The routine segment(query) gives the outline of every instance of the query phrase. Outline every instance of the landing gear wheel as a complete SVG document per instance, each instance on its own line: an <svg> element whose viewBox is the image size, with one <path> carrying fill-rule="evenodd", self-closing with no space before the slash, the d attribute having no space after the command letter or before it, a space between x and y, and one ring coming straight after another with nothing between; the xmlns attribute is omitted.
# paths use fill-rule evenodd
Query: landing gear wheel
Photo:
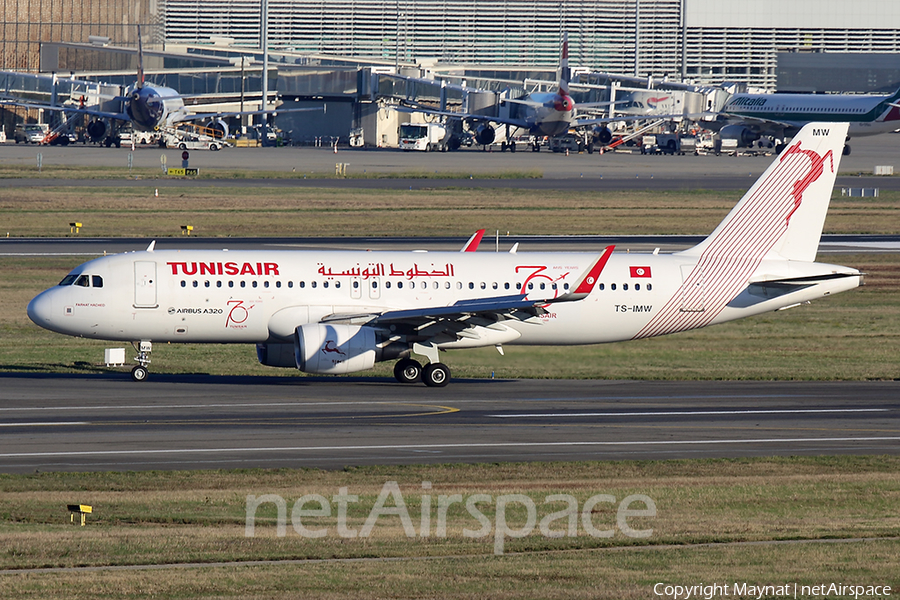
<svg viewBox="0 0 900 600"><path fill-rule="evenodd" d="M414 360L406 358L397 362L394 367L394 375L397 381L401 383L414 383L420 379L422 372L422 368L421 364Z"/></svg>
<svg viewBox="0 0 900 600"><path fill-rule="evenodd" d="M149 373L147 368L141 365L138 365L132 368L131 375L133 380L139 382L145 381L149 377Z"/></svg>
<svg viewBox="0 0 900 600"><path fill-rule="evenodd" d="M849 144L845 144L842 151L842 155L845 156L849 156L851 153L851 148Z"/></svg>
<svg viewBox="0 0 900 600"><path fill-rule="evenodd" d="M422 373L422 379L426 386L431 387L444 387L449 383L450 377L450 371L448 367L441 363L430 363L423 368Z"/></svg>

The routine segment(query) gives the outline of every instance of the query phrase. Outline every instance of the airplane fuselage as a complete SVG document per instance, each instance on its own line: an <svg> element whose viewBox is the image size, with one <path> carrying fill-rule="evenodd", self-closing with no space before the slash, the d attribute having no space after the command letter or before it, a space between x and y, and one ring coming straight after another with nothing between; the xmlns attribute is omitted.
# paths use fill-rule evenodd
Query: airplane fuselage
<svg viewBox="0 0 900 600"><path fill-rule="evenodd" d="M525 98L535 105L524 105L525 123L531 135L546 136L555 136L564 133L571 127L575 117L574 104L569 96L562 96L558 93L533 93Z"/></svg>
<svg viewBox="0 0 900 600"><path fill-rule="evenodd" d="M184 114L185 109L183 100L175 89L145 83L142 87L134 87L127 92L126 111L136 129L143 131L158 131L162 126L170 125L177 116Z"/></svg>
<svg viewBox="0 0 900 600"><path fill-rule="evenodd" d="M531 298L553 298L566 293L597 255L572 253L520 254L385 252L233 251L152 251L101 257L77 267L61 284L38 295L28 307L30 317L42 327L68 335L108 340L201 343L289 343L299 325L318 322L335 314L366 314L428 306L450 305L460 300L527 293ZM791 261L762 262L756 272L765 272L767 279L812 278L841 272L852 276L813 282L788 293L755 288L749 279L738 286L742 291L734 297L688 296L682 288L698 259L679 255L612 254L588 298L580 301L549 304L544 314L537 318L500 320L501 328L472 327L472 336L439 344L443 349L505 344L591 344L643 338L649 324L668 306L676 315L651 334L661 335L766 312L858 286L859 273L846 267ZM698 314L705 313L702 325L696 325Z"/></svg>
<svg viewBox="0 0 900 600"><path fill-rule="evenodd" d="M900 92L891 96L849 95L779 94L738 94L730 98L724 107L723 112L731 116L762 120L786 124L798 130L805 124L813 121L822 122L849 122L848 136L853 137L882 134L890 132L900 128L900 108L890 105L897 102Z"/></svg>

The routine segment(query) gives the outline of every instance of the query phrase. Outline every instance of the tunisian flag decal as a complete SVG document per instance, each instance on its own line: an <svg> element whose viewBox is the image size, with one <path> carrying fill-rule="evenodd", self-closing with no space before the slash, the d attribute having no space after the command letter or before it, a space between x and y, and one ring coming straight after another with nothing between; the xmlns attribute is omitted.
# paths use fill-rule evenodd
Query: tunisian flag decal
<svg viewBox="0 0 900 600"><path fill-rule="evenodd" d="M651 277L651 268L648 266L640 266L636 267L631 265L630 270L630 276L633 278L647 278Z"/></svg>

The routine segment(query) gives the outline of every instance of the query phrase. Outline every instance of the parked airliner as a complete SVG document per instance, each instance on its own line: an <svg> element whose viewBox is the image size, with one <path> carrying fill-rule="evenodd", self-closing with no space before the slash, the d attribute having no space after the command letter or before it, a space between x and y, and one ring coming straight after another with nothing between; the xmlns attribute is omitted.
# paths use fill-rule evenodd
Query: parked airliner
<svg viewBox="0 0 900 600"><path fill-rule="evenodd" d="M87 125L87 132L92 141L99 142L106 138L106 145L120 144L117 124L130 122L135 131L153 132L172 127L188 121L205 121L210 128L218 130L222 137L228 137L228 126L222 119L226 117L325 110L325 107L264 109L241 111L223 111L199 113L189 111L184 102L184 97L174 89L145 81L141 35L138 25L138 65L136 81L125 89L124 95L116 99L121 100L123 109L117 113L84 106L84 97L78 107L50 105L15 99L3 99L0 103L5 104L88 116L94 119Z"/></svg>
<svg viewBox="0 0 900 600"><path fill-rule="evenodd" d="M615 118L601 118L588 115L578 116L578 109L586 110L609 106L612 102L581 103L577 105L570 94L570 69L568 61L568 36L564 32L560 54L560 61L557 72L557 90L553 92L534 92L517 99L505 98L501 102L519 106L518 110L509 117L495 116L473 113L441 111L421 106L396 108L401 112L422 113L463 120L473 130L475 142L485 146L493 144L496 138L496 130L492 124L504 125L506 129L506 141L502 142L502 150L516 151L516 145L512 138L512 132L522 131L532 136L540 137L564 134L571 129L593 129L588 137L587 148L592 153L594 140L604 145L611 141L612 135L606 124L613 121L624 121L667 118L679 118L684 115L650 115L644 114L620 115ZM449 149L457 149L460 141L451 139ZM541 147L536 142L531 149L537 151Z"/></svg>
<svg viewBox="0 0 900 600"><path fill-rule="evenodd" d="M433 388L448 384L450 369L440 361L440 351L488 346L593 344L629 340L680 332L795 306L859 286L863 274L850 267L814 263L848 124L812 123L803 128L707 239L695 247L672 254L613 253L612 245L597 253L497 253L476 252L478 233L458 252L259 251L196 250L156 251L152 242L146 251L104 256L78 266L57 285L34 298L27 307L29 317L41 327L67 335L135 343L139 352L132 375L135 380L146 380L153 342L256 344L259 361L264 365L295 368L308 373L341 374L367 370L377 362L398 359L393 373L400 382L422 381ZM428 362L424 367L410 355L423 356Z"/></svg>
<svg viewBox="0 0 900 600"><path fill-rule="evenodd" d="M827 95L809 94L736 94L729 98L716 120L712 122L701 122L705 127L720 131L720 137L737 140L741 146L749 147L762 137L784 140L792 137L808 122L849 122L848 138L874 135L892 132L900 128L900 89L889 95L862 95L840 94ZM850 155L850 147L847 143L842 150L844 155Z"/></svg>

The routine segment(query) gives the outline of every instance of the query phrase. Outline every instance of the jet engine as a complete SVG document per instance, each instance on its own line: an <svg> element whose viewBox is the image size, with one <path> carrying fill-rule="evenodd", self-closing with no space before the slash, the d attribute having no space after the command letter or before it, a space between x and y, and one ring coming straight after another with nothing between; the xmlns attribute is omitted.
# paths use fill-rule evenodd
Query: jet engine
<svg viewBox="0 0 900 600"><path fill-rule="evenodd" d="M95 120L89 123L87 127L87 132L90 138L94 142L98 142L103 139L107 131L107 126L103 121Z"/></svg>
<svg viewBox="0 0 900 600"><path fill-rule="evenodd" d="M223 119L212 119L205 124L206 127L212 130L213 137L217 139L225 139L229 133L229 128Z"/></svg>
<svg viewBox="0 0 900 600"><path fill-rule="evenodd" d="M604 146L609 144L612 140L612 133L608 127L605 125L594 127L593 134L596 142Z"/></svg>
<svg viewBox="0 0 900 600"><path fill-rule="evenodd" d="M375 362L389 360L407 355L410 349L406 344L382 339L381 332L371 327L340 324L312 323L297 327L295 331L294 345L295 364L299 370L310 373L333 374L343 374L365 370L371 368Z"/></svg>
<svg viewBox="0 0 900 600"><path fill-rule="evenodd" d="M478 126L475 132L475 139L478 144L484 145L488 145L493 143L495 139L495 130L489 125L483 124Z"/></svg>
<svg viewBox="0 0 900 600"><path fill-rule="evenodd" d="M760 138L760 134L742 125L736 124L732 125L728 125L722 128L719 133L721 139L733 139L737 140L740 147L750 147Z"/></svg>

